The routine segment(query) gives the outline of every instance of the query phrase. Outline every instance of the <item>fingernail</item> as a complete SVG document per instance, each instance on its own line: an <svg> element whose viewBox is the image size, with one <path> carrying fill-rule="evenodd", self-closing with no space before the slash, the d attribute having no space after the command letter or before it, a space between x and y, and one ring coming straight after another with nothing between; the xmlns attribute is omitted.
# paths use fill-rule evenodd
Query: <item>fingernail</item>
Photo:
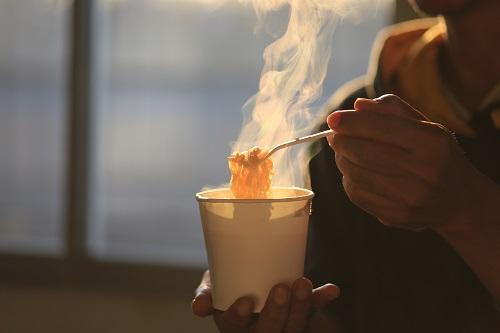
<svg viewBox="0 0 500 333"><path fill-rule="evenodd" d="M310 291L308 287L305 283L299 283L299 284L295 292L295 298L298 300L303 301L307 299L310 294Z"/></svg>
<svg viewBox="0 0 500 333"><path fill-rule="evenodd" d="M337 288L332 288L328 294L327 295L327 299L331 301L337 298L340 294L340 290Z"/></svg>
<svg viewBox="0 0 500 333"><path fill-rule="evenodd" d="M335 112L330 115L329 115L327 119L327 123L330 128L330 129L334 130L338 128L341 118L341 114L337 112Z"/></svg>
<svg viewBox="0 0 500 333"><path fill-rule="evenodd" d="M239 316L242 317L246 317L250 315L252 310L252 307L253 305L251 301L247 299L242 299L238 305L237 310Z"/></svg>
<svg viewBox="0 0 500 333"><path fill-rule="evenodd" d="M283 305L287 303L288 302L289 294L288 288L283 286L280 286L276 288L273 295L273 299L275 303L279 305Z"/></svg>

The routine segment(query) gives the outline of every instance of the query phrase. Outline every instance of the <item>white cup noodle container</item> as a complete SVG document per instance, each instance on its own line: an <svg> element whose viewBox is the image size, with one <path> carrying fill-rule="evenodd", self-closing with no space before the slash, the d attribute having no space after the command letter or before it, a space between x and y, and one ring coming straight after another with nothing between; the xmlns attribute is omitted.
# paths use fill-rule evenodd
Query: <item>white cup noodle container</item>
<svg viewBox="0 0 500 333"><path fill-rule="evenodd" d="M311 207L312 191L293 187L276 187L271 190L270 199L233 199L229 189L225 188L201 192L196 195L199 205L208 259L212 289L213 308L225 310L241 296L251 296L255 302L254 312L260 312L272 287L280 282L291 286L293 281L303 275L308 224Z"/></svg>

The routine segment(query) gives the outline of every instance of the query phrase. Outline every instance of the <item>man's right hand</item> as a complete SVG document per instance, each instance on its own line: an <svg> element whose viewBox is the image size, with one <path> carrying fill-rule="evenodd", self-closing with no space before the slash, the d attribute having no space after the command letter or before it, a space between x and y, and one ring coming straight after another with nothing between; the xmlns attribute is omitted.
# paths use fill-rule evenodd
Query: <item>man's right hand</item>
<svg viewBox="0 0 500 333"><path fill-rule="evenodd" d="M242 297L238 299L225 311L215 310L212 306L210 277L208 271L206 271L198 288L192 304L192 310L195 315L202 317L213 315L216 324L221 333L232 332L250 332L254 333L303 332L308 326L313 313L319 311L339 295L340 291L338 287L332 284L326 284L314 290L311 282L306 277L295 280L291 288L283 284L276 285L271 290L261 313L257 315L253 314L254 303L250 297Z"/></svg>

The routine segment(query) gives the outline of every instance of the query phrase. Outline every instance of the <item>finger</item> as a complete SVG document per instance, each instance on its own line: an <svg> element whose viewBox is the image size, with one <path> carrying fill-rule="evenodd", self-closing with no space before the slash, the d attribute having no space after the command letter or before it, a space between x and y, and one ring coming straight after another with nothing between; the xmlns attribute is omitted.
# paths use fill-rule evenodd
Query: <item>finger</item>
<svg viewBox="0 0 500 333"><path fill-rule="evenodd" d="M212 305L211 290L211 286L209 272L208 270L204 272L201 282L195 292L195 297L192 302L191 307L194 314L201 317L205 317L212 314L214 310Z"/></svg>
<svg viewBox="0 0 500 333"><path fill-rule="evenodd" d="M360 190L372 192L388 200L391 198L391 193L387 193L386 185L381 178L381 175L370 171L354 163L344 156L336 153L335 160L338 168L343 177L347 181L351 184L356 184L356 190ZM346 193L351 188L345 188Z"/></svg>
<svg viewBox="0 0 500 333"><path fill-rule="evenodd" d="M404 100L397 96L392 94L387 94L379 97L375 99L371 99L359 98L355 101L354 106L355 111L372 111L391 114L416 120L428 120L424 115L407 103Z"/></svg>
<svg viewBox="0 0 500 333"><path fill-rule="evenodd" d="M210 291L204 291L196 296L193 300L191 305L192 311L195 315L202 317L205 317L211 315L214 311L212 304L212 300L211 296Z"/></svg>
<svg viewBox="0 0 500 333"><path fill-rule="evenodd" d="M393 176L389 177L380 173L374 172L356 164L343 155L336 154L335 158L337 166L343 177L356 184L362 189L366 191L372 192L388 199L392 198L392 193L388 193L388 189L387 178L392 179L396 179Z"/></svg>
<svg viewBox="0 0 500 333"><path fill-rule="evenodd" d="M289 333L302 332L305 328L308 320L310 307L312 302L312 291L313 287L311 281L306 278L301 278L296 280L292 286L292 298L288 318L285 327L284 332Z"/></svg>
<svg viewBox="0 0 500 333"><path fill-rule="evenodd" d="M371 141L366 139L337 134L331 144L331 147L335 150L336 154L344 156L358 165L371 170L380 172L389 175L405 175L411 172L416 172L414 160L414 156L407 151L398 147L393 146Z"/></svg>
<svg viewBox="0 0 500 333"><path fill-rule="evenodd" d="M408 189L408 182L405 182L402 178L383 174L369 170L354 163L342 155L336 154L336 162L339 170L342 174L344 179L343 182L348 182L349 186L344 188L347 194L350 198L355 195L357 191L367 192L374 195L372 204L377 204L381 207L394 207L397 205L407 204L404 194L402 189ZM369 204L364 202L362 204Z"/></svg>
<svg viewBox="0 0 500 333"><path fill-rule="evenodd" d="M346 193L351 202L363 210L383 221L394 221L400 219L395 217L402 211L398 206L398 204L391 200L385 197L366 189L365 187L350 181L347 177L343 177L342 182Z"/></svg>
<svg viewBox="0 0 500 333"><path fill-rule="evenodd" d="M222 333L231 332L239 332L246 329L252 321L253 315L254 304L252 299L248 297L241 297L234 303L224 312L218 311L214 314L214 319L217 326Z"/></svg>
<svg viewBox="0 0 500 333"><path fill-rule="evenodd" d="M336 154L336 161L338 168L345 178L355 185L356 190L361 190L378 196L378 199L386 199L379 203L381 207L392 208L409 209L414 210L420 207L432 196L430 187L424 177L420 177L413 174L399 175L392 175L370 170L358 165L347 158Z"/></svg>
<svg viewBox="0 0 500 333"><path fill-rule="evenodd" d="M282 332L288 316L290 301L290 288L284 284L280 284L274 287L273 287L256 324L255 333L275 333Z"/></svg>
<svg viewBox="0 0 500 333"><path fill-rule="evenodd" d="M417 121L389 114L385 114L376 112L338 111L331 114L327 119L329 127L338 133L380 142L400 147L409 150L413 150L427 140L425 134L421 131Z"/></svg>
<svg viewBox="0 0 500 333"><path fill-rule="evenodd" d="M350 199L360 207L380 218L382 213L388 209L392 211L396 209L413 214L417 214L433 197L433 187L427 183L425 179L416 177L412 175L406 176L397 176L387 175L361 167L341 155L336 154L336 162L340 172L343 174L343 182L346 193ZM362 200L357 196L358 192L365 192ZM369 205L379 208L375 211ZM368 195L373 195L373 197L368 197Z"/></svg>
<svg viewBox="0 0 500 333"><path fill-rule="evenodd" d="M340 288L333 284L326 284L313 290L312 299L312 306L317 310L321 309L340 295Z"/></svg>

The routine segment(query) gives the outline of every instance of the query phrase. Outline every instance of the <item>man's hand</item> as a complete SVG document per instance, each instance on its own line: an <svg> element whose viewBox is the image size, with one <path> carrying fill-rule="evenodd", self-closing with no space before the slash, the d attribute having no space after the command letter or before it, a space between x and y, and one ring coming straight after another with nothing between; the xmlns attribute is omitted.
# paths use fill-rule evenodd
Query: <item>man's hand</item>
<svg viewBox="0 0 500 333"><path fill-rule="evenodd" d="M209 272L206 270L191 306L193 313L204 318L212 314L220 332L251 332L255 333L294 332L303 332L309 324L309 319L314 311L320 310L339 295L339 288L332 284L327 284L314 290L311 283L307 278L300 278L295 281L291 288L283 284L275 285L270 292L262 312L258 315L253 314L253 300L248 297L239 298L225 311L220 311L213 309L210 294L211 290Z"/></svg>
<svg viewBox="0 0 500 333"><path fill-rule="evenodd" d="M481 213L481 189L488 185L489 180L474 169L464 156L451 133L441 125L429 121L417 111L398 97L393 95L386 95L374 100L358 99L355 104L355 110L334 112L327 119L328 124L337 134L328 138L330 145L335 151L335 157L338 168L343 175L343 185L350 200L364 210L375 216L383 223L387 225L413 229L429 228L462 228Z"/></svg>

